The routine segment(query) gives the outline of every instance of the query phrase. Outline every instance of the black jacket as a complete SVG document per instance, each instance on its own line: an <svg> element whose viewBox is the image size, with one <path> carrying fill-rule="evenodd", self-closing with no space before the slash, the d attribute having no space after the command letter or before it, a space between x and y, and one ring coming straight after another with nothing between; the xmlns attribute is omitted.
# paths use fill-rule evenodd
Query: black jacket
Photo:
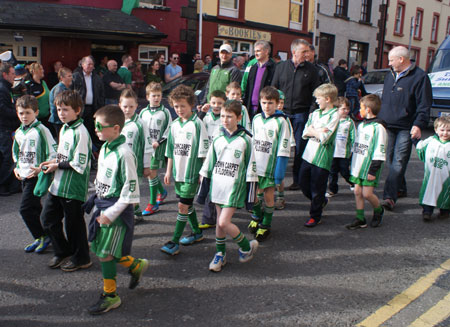
<svg viewBox="0 0 450 327"><path fill-rule="evenodd" d="M249 72L247 86L245 91L242 97L243 99L243 103L248 110L250 115L252 106L251 102L252 100L252 96L254 89L255 82L258 66L258 62L251 67ZM275 70L275 63L270 58L266 65L266 69L263 75L258 93L266 86L270 86L271 85ZM257 113L261 112L261 107L258 101L258 109ZM254 117L250 117L251 119Z"/></svg>
<svg viewBox="0 0 450 327"><path fill-rule="evenodd" d="M6 80L0 77L0 129L12 132L18 128L20 124L17 115L15 107L11 93L12 88L12 84Z"/></svg>
<svg viewBox="0 0 450 327"><path fill-rule="evenodd" d="M97 73L93 72L92 73L93 100L93 106L95 111L104 106L105 102L105 97L103 81L102 80ZM78 91L81 96L84 104L86 96L86 86L84 77L83 72L78 72L73 74L73 80L71 88L76 91Z"/></svg>
<svg viewBox="0 0 450 327"><path fill-rule="evenodd" d="M284 92L285 96L285 101L284 106L286 114L293 114L309 112L314 101L313 94L313 90L320 85L319 81L319 77L316 69L312 63L306 61L300 64L299 64L296 69L291 59L279 63L276 67L272 83L273 86Z"/></svg>
<svg viewBox="0 0 450 327"><path fill-rule="evenodd" d="M345 68L338 66L334 69L334 82L336 86L338 89L338 95L340 96L344 96L345 94L346 89L345 80L347 80L350 76L350 74Z"/></svg>
<svg viewBox="0 0 450 327"><path fill-rule="evenodd" d="M405 130L410 130L412 126L416 126L423 130L428 126L430 110L432 103L432 90L430 81L428 76L421 68L412 65L402 77L395 81L395 73L391 70L391 74L387 74L385 78L382 99L381 109L378 117L386 122L387 127Z"/></svg>

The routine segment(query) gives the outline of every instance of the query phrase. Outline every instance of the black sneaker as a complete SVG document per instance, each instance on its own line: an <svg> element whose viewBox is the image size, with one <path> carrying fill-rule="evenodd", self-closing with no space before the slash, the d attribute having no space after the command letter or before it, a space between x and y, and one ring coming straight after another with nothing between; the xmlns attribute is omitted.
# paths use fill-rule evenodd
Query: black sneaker
<svg viewBox="0 0 450 327"><path fill-rule="evenodd" d="M374 227L379 227L382 223L384 213L384 209L382 206L382 212L380 213L376 213L374 212L372 220L370 224L370 226L376 228Z"/></svg>
<svg viewBox="0 0 450 327"><path fill-rule="evenodd" d="M248 227L248 229L249 233L254 234L256 233L258 229L258 225L259 221L252 219L249 224Z"/></svg>
<svg viewBox="0 0 450 327"><path fill-rule="evenodd" d="M121 301L120 297L116 294L114 295L110 295L102 294L99 299L97 303L88 308L88 312L92 315L98 315L104 313L105 313L120 306L121 305Z"/></svg>
<svg viewBox="0 0 450 327"><path fill-rule="evenodd" d="M352 223L346 225L345 227L350 230L353 230L361 228L366 228L367 226L366 220L360 220L356 218Z"/></svg>
<svg viewBox="0 0 450 327"><path fill-rule="evenodd" d="M270 228L271 227L260 224L259 225L255 235L255 239L259 242L261 242L267 239L270 234Z"/></svg>
<svg viewBox="0 0 450 327"><path fill-rule="evenodd" d="M430 222L432 219L432 213L427 212L423 212L422 216L424 221L426 222Z"/></svg>

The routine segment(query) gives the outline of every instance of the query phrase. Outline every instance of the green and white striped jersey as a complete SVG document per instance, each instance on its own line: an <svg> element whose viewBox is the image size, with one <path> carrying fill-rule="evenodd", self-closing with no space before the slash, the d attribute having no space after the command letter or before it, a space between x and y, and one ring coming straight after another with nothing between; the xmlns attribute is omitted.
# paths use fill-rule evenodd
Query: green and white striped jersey
<svg viewBox="0 0 450 327"><path fill-rule="evenodd" d="M339 116L336 108L333 108L325 112L321 109L317 109L310 115L303 132L302 139L308 139L307 144L302 156L303 159L313 165L329 171L332 163L335 146L336 131L339 121ZM312 126L316 129L326 128L328 131L320 133L320 138L310 137L305 136L306 131L309 126Z"/></svg>
<svg viewBox="0 0 450 327"><path fill-rule="evenodd" d="M32 173L31 167L38 167L43 162L56 158L57 145L50 132L42 123L37 120L35 120L26 130L23 125L16 130L12 150L13 159L16 164L16 167L21 178L24 179Z"/></svg>
<svg viewBox="0 0 450 327"><path fill-rule="evenodd" d="M356 129L355 125L353 121L349 116L345 118L341 118L338 125L336 137L335 141L335 145L334 158L350 158L352 149L355 139Z"/></svg>
<svg viewBox="0 0 450 327"><path fill-rule="evenodd" d="M387 137L387 133L383 125L376 121L363 121L358 125L356 137L353 148L353 152L351 166L351 175L366 181L371 164L373 160L384 161L386 160Z"/></svg>
<svg viewBox="0 0 450 327"><path fill-rule="evenodd" d="M419 203L422 205L427 205L443 209L450 209L450 141L442 142L437 135L435 135L419 142L416 147L416 150L421 161L425 162L425 169L423 183L419 195Z"/></svg>
<svg viewBox="0 0 450 327"><path fill-rule="evenodd" d="M74 199L85 202L87 193L90 172L91 154L92 150L91 139L82 119L77 119L72 125L64 124L60 132L57 159L58 162L68 161L72 169L56 169L53 181L48 191L53 195L69 199Z"/></svg>
<svg viewBox="0 0 450 327"><path fill-rule="evenodd" d="M214 138L218 136L220 133L220 128L222 125L221 123L220 114L216 116L212 111L208 111L203 119L203 122L206 128L208 136L209 144L211 144Z"/></svg>
<svg viewBox="0 0 450 327"><path fill-rule="evenodd" d="M198 183L199 172L203 163L203 158L205 158L209 147L209 143L206 129L202 121L194 113L187 121L183 122L178 117L171 125L167 142L166 157L173 159L173 176L176 182L194 183Z"/></svg>
<svg viewBox="0 0 450 327"><path fill-rule="evenodd" d="M161 144L155 149L153 154L154 158L158 160L165 160L166 141L172 121L171 115L168 109L161 105L158 109L154 110L150 109L150 106L141 111L140 117L144 124L147 128L150 139L150 143L157 142Z"/></svg>
<svg viewBox="0 0 450 327"><path fill-rule="evenodd" d="M126 142L135 155L137 162L137 173L140 178L143 174L143 168L150 168L151 159L153 152L153 148L151 144L151 140L149 136L148 128L145 127L141 119L140 119L136 113L131 119L126 120L123 128L121 134L125 136Z"/></svg>
<svg viewBox="0 0 450 327"><path fill-rule="evenodd" d="M256 165L251 142L251 137L242 129L237 131L231 136L223 130L220 135L215 138L209 150L205 161L200 172L201 175L211 179L210 193L211 201L214 203L240 208L244 206L247 192L246 182L257 182Z"/></svg>
<svg viewBox="0 0 450 327"><path fill-rule="evenodd" d="M97 196L101 198L106 198L119 197L118 202L130 204L139 203L139 189L138 176L136 170L136 157L132 151L126 143L125 135L121 135L111 143L104 143L99 154L97 175L94 183Z"/></svg>
<svg viewBox="0 0 450 327"><path fill-rule="evenodd" d="M243 105L242 106L242 115L241 120L237 123L239 124L243 127L248 131L250 132L251 130L251 123L247 108Z"/></svg>
<svg viewBox="0 0 450 327"><path fill-rule="evenodd" d="M252 132L253 136L252 141L257 169L257 175L263 177L274 178L277 159L278 156L286 157L290 157L291 138L289 126L283 115L276 112L275 114L265 119L261 113L256 115L255 116L252 123Z"/></svg>

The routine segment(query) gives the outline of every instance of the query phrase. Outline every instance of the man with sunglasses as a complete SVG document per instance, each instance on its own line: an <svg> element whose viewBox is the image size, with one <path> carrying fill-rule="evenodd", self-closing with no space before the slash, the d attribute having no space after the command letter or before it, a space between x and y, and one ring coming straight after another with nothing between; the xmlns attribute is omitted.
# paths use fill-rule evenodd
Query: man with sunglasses
<svg viewBox="0 0 450 327"><path fill-rule="evenodd" d="M165 82L167 83L173 80L182 76L183 74L182 69L178 64L180 57L178 53L172 53L171 57L170 58L170 64L167 65L165 69Z"/></svg>

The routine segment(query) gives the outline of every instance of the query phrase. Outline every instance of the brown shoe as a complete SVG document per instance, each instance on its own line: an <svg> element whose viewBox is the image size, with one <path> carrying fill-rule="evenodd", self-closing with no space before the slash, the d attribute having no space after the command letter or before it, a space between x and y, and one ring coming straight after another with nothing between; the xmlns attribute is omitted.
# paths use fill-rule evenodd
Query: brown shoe
<svg viewBox="0 0 450 327"><path fill-rule="evenodd" d="M385 199L381 204L386 210L391 211L394 209L395 203L393 200L388 198L389 199Z"/></svg>
<svg viewBox="0 0 450 327"><path fill-rule="evenodd" d="M54 256L49 262L48 264L49 268L54 269L58 268L65 263L70 258L68 257L62 257Z"/></svg>
<svg viewBox="0 0 450 327"><path fill-rule="evenodd" d="M61 265L61 270L65 271L66 272L72 272L81 269L85 269L89 268L92 264L92 261L89 262L85 264L79 265L76 264L71 261L73 260L68 260L68 261Z"/></svg>

